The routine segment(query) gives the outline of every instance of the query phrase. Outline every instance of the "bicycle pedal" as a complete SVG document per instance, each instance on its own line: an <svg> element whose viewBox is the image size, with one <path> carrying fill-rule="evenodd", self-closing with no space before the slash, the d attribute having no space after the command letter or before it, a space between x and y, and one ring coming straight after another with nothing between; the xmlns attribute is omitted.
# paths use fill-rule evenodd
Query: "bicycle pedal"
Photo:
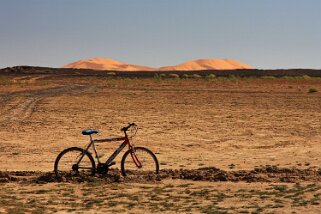
<svg viewBox="0 0 321 214"><path fill-rule="evenodd" d="M110 162L112 163L108 164L108 167L112 166L116 164L116 162Z"/></svg>

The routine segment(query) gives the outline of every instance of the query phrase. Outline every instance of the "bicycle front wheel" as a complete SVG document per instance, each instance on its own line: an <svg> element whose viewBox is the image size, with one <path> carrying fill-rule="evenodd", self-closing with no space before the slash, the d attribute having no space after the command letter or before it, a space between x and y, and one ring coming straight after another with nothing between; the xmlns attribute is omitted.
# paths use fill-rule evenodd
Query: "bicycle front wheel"
<svg viewBox="0 0 321 214"><path fill-rule="evenodd" d="M133 175L147 175L152 174L157 175L159 172L159 164L157 158L154 153L149 150L149 149L142 147L135 147L135 151L131 150L126 151L126 152L122 158L121 165L122 176ZM136 158L137 156L137 159L141 166L137 166L137 161L136 164L134 158Z"/></svg>
<svg viewBox="0 0 321 214"><path fill-rule="evenodd" d="M93 158L90 153L86 151L81 148L76 147L72 147L64 150L58 155L55 161L54 170L56 177L62 177L79 176L94 175L95 173L95 162Z"/></svg>

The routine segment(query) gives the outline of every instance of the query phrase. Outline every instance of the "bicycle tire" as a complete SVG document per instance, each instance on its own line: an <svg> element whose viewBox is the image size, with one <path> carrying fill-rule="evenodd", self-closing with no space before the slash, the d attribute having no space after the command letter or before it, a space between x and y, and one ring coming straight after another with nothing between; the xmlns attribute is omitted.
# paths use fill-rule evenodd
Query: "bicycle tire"
<svg viewBox="0 0 321 214"><path fill-rule="evenodd" d="M78 147L71 147L62 151L57 157L55 161L54 168L54 172L56 176L57 177L78 175L79 176L94 175L96 170L95 166L95 162L91 154L83 149ZM84 155L79 165L77 163L79 159L82 154L84 154ZM72 153L76 153L76 158L72 157L68 157L68 155L72 155ZM79 169L83 169L84 170L79 170Z"/></svg>
<svg viewBox="0 0 321 214"><path fill-rule="evenodd" d="M121 163L121 168L122 174L123 176L132 175L136 175L153 174L158 175L159 173L159 164L157 158L153 152L148 149L144 147L135 147L135 152L138 158L142 165L142 168L138 168L135 164L130 154L132 151L132 149L126 151L122 158Z"/></svg>

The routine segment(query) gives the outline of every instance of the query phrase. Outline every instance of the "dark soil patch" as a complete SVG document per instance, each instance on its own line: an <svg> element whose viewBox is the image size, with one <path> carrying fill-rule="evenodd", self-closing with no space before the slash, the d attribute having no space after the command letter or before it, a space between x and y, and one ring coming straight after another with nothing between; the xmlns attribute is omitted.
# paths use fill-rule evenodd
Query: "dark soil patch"
<svg viewBox="0 0 321 214"><path fill-rule="evenodd" d="M153 183L161 181L163 179L178 179L198 181L223 182L225 181L234 182L275 182L294 183L306 181L313 182L317 182L321 181L321 172L313 168L304 169L288 168L282 168L271 166L266 166L247 171L243 170L235 171L226 171L213 167L194 169L180 169L176 170L168 169L161 170L159 175L155 176L150 173L146 173L138 175L133 175L125 177L121 176L120 170L110 170L107 175L83 176L65 175L59 178L56 178L53 172L14 171L16 172L8 171L0 171L0 182L4 183L9 182L45 183L52 182L66 182L71 183L94 182L106 182L110 183L117 182L140 183Z"/></svg>
<svg viewBox="0 0 321 214"><path fill-rule="evenodd" d="M253 77L272 76L276 77L289 76L299 76L308 75L312 77L320 77L321 75L320 70L314 69L279 69L275 70L243 69L237 69L235 70L214 70L192 71L114 71L117 77L142 78L153 78L155 74L159 75L163 73L168 75L171 74L175 74L179 75L186 74L190 75L197 74L203 76L211 74L221 77L228 77L232 75L239 77ZM103 76L108 77L108 72L100 70L82 69L60 68L39 67L31 66L14 66L16 67L11 67L0 69L0 74L5 75L37 75L41 74L45 75L74 76Z"/></svg>
<svg viewBox="0 0 321 214"><path fill-rule="evenodd" d="M209 181L216 182L220 181L241 182L239 181L248 182L281 182L292 183L304 181L321 181L321 175L320 171L312 168L306 169L286 168L282 168L271 166L267 166L265 167L255 168L254 170L244 171L246 170L234 171L226 171L213 167L205 168L201 168L193 170L187 170L183 169L177 170L163 170L160 175L161 178L185 179L189 180L200 181Z"/></svg>

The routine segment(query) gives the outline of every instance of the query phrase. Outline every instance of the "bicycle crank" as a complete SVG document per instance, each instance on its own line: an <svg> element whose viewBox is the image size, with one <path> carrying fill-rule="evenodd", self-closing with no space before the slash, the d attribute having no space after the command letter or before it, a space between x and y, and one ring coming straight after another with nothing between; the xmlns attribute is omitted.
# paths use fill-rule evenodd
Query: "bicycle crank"
<svg viewBox="0 0 321 214"><path fill-rule="evenodd" d="M107 165L103 163L99 163L97 167L97 173L105 175L107 174L110 166L115 165L115 162L111 162L111 163Z"/></svg>

